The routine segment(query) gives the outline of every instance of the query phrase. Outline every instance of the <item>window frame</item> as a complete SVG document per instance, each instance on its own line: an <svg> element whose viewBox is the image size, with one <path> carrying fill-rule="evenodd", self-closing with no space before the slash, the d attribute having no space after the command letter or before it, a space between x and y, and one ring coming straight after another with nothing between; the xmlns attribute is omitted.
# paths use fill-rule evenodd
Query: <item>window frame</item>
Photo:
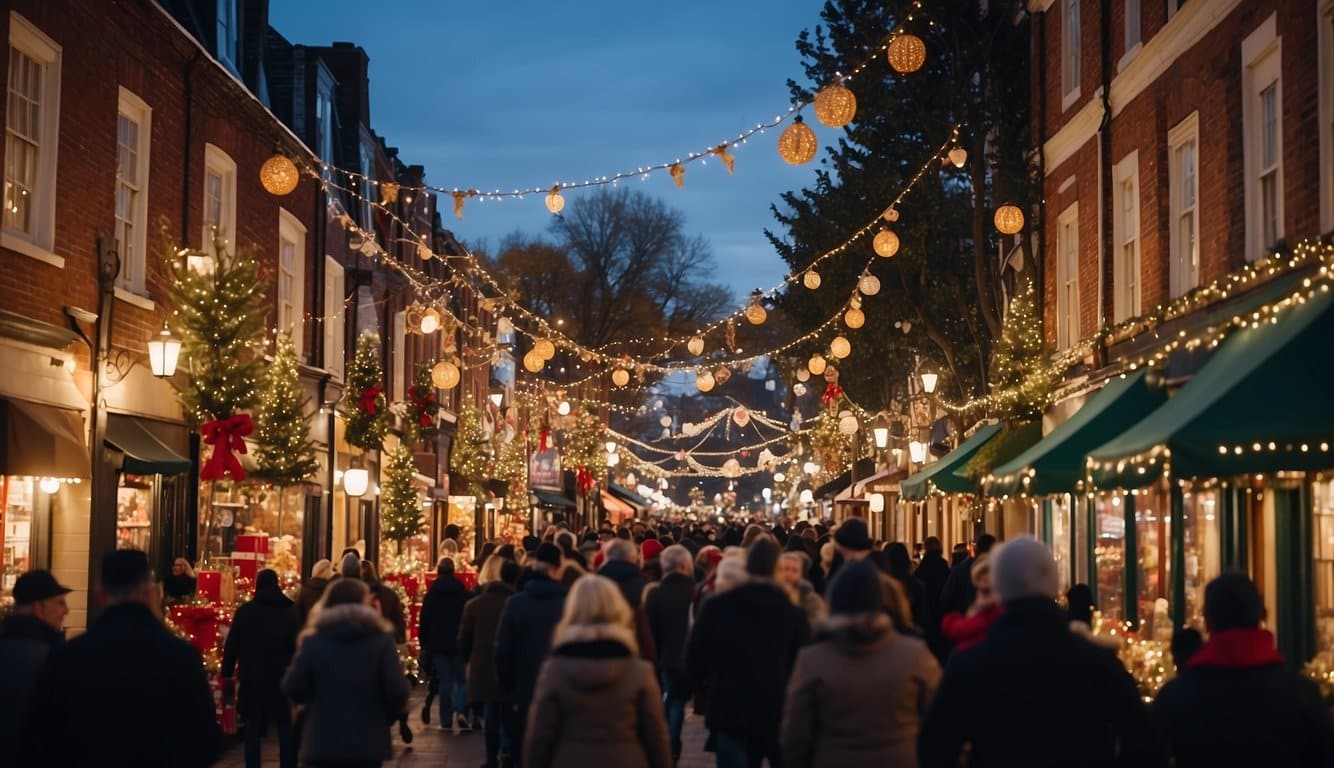
<svg viewBox="0 0 1334 768"><path fill-rule="evenodd" d="M1142 0L1125 0L1123 9L1124 21L1123 27L1124 43L1123 47L1124 51L1123 56L1128 56L1132 50L1141 45L1142 41Z"/></svg>
<svg viewBox="0 0 1334 768"><path fill-rule="evenodd" d="M1080 340L1079 259L1078 202L1074 202L1058 215L1057 232L1057 261L1056 342L1058 350L1069 349ZM1073 255L1073 263L1067 263L1067 254Z"/></svg>
<svg viewBox="0 0 1334 768"><path fill-rule="evenodd" d="M130 224L132 229L131 253L137 254L137 259L129 260L125 258L125 243L120 242L120 217L116 214L114 229L121 259L120 272L117 283L118 288L141 297L148 297L146 281L147 271L147 202L149 193L152 114L152 108L140 97L120 85L118 100L117 123L117 152L119 156L119 122L122 117L132 120L138 124L136 155L136 168L138 183ZM119 171L119 160L118 156L115 182L117 195L122 182Z"/></svg>
<svg viewBox="0 0 1334 768"><path fill-rule="evenodd" d="M1200 170L1199 112L1195 111L1169 130L1167 135L1169 183L1169 298L1176 298L1193 290L1201 284L1202 264L1199 234L1200 226L1199 176ZM1194 163L1191 212L1194 252L1188 256L1184 253L1181 238L1180 220L1186 212L1183 202L1184 185L1178 152L1189 143L1194 145Z"/></svg>
<svg viewBox="0 0 1334 768"><path fill-rule="evenodd" d="M216 46L218 59L236 68L238 62L239 46L239 23L238 4L237 0L217 0L216 9Z"/></svg>
<svg viewBox="0 0 1334 768"><path fill-rule="evenodd" d="M1264 136L1262 95L1272 85L1275 90L1275 163L1273 167L1275 190L1274 243L1284 238L1283 110L1281 37L1276 34L1276 15L1272 14L1242 41L1244 193L1246 234L1245 257L1248 262L1258 261L1273 244L1265 242L1261 177L1269 172L1267 167L1261 167Z"/></svg>
<svg viewBox="0 0 1334 768"><path fill-rule="evenodd" d="M338 260L325 254L324 296L322 326L323 348L324 355L323 366L337 381L342 381L344 376L344 362L346 350L346 300L347 302L345 268Z"/></svg>
<svg viewBox="0 0 1334 768"><path fill-rule="evenodd" d="M305 273L307 228L294 214L280 206L278 227L279 239L276 274L277 280L276 300L277 310L275 321L279 331L289 331L298 358L304 359L305 302ZM291 272L291 296L284 296L283 278L288 272L283 262L283 247L290 242L293 247L293 259ZM290 306L291 322L284 321L284 304Z"/></svg>
<svg viewBox="0 0 1334 768"><path fill-rule="evenodd" d="M376 188L373 150L364 141L359 144L359 153L360 173L362 177L359 191L362 197L360 226L366 233L374 235L376 231L374 225L374 211L373 204L375 200Z"/></svg>
<svg viewBox="0 0 1334 768"><path fill-rule="evenodd" d="M1081 98L1080 84L1082 65L1081 19L1080 0L1061 0L1061 57L1062 111L1067 110Z"/></svg>
<svg viewBox="0 0 1334 768"><path fill-rule="evenodd" d="M41 94L39 140L36 166L32 232L7 227L0 216L0 246L60 268L64 267L64 258L54 253L60 107L62 58L62 47L16 11L10 11L7 59L13 49L41 64L44 70ZM7 110L3 153L7 155L9 128ZM8 99L8 78L6 84L6 99Z"/></svg>
<svg viewBox="0 0 1334 768"><path fill-rule="evenodd" d="M1143 276L1142 269L1142 228L1140 199L1142 190L1139 182L1138 151L1134 150L1113 166L1113 310L1114 322L1118 323L1140 315L1142 311ZM1128 182L1133 188L1132 212L1127 216L1125 186ZM1131 248L1130 264L1126 263L1126 246ZM1133 280L1129 286L1123 278L1133 275ZM1129 235L1131 223L1133 226L1133 236Z"/></svg>
<svg viewBox="0 0 1334 768"><path fill-rule="evenodd" d="M219 147L211 143L206 143L202 192L201 223L201 249L206 253L211 253L212 236L208 210L208 179L211 173L221 177L221 197L220 224L225 225L219 228L223 237L226 252L234 255L236 244L236 189L237 169L236 164L228 154Z"/></svg>

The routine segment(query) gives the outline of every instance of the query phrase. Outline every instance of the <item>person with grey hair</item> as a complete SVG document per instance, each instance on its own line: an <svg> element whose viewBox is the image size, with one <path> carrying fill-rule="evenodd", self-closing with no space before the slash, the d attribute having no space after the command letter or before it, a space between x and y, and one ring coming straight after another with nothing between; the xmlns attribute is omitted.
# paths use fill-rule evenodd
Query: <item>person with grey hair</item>
<svg viewBox="0 0 1334 768"><path fill-rule="evenodd" d="M685 714L685 706L691 695L691 689L685 671L685 648L688 635L694 588L694 563L690 553L683 545L672 545L663 550L659 559L664 574L661 581L649 586L644 602L644 609L657 652L657 671L664 695L668 729L673 756L679 758L681 751L681 736Z"/></svg>
<svg viewBox="0 0 1334 768"><path fill-rule="evenodd" d="M777 576L778 582L788 589L796 605L804 610L812 627L826 616L827 608L824 600L815 590L806 577L810 566L810 559L804 552L790 551L780 555Z"/></svg>
<svg viewBox="0 0 1334 768"><path fill-rule="evenodd" d="M1162 766L1166 763L1135 682L1116 656L1069 631L1064 613L1055 603L1059 580L1055 561L1045 544L1025 535L991 550L991 582L1005 608L979 646L953 655L919 733L919 757L922 768L957 768L966 743L971 745L970 767L1088 765ZM1033 723L1043 723L1041 738L1034 736Z"/></svg>
<svg viewBox="0 0 1334 768"><path fill-rule="evenodd" d="M639 548L632 542L626 539L614 538L604 546L604 556L605 562L597 573L608 578L617 584L632 609L637 609L641 604L642 594L647 581L642 575L639 565Z"/></svg>

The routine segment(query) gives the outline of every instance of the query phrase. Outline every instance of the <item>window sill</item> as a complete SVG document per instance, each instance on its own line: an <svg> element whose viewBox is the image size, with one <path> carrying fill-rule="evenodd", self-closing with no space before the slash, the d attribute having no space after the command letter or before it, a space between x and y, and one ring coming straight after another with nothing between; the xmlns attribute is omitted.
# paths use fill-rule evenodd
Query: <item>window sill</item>
<svg viewBox="0 0 1334 768"><path fill-rule="evenodd" d="M1068 111L1071 107L1080 101L1081 95L1081 89L1077 87L1064 95L1062 99L1062 112Z"/></svg>
<svg viewBox="0 0 1334 768"><path fill-rule="evenodd" d="M15 251L31 258L62 269L65 267L65 259L58 255L27 240L6 232L0 232L0 246Z"/></svg>
<svg viewBox="0 0 1334 768"><path fill-rule="evenodd" d="M131 305L147 311L154 311L156 307L155 302L151 299L128 290L120 286L114 287L114 295L116 299L123 301Z"/></svg>
<svg viewBox="0 0 1334 768"><path fill-rule="evenodd" d="M1142 41L1137 43L1126 52L1117 63L1117 73L1122 72L1141 51L1143 47Z"/></svg>

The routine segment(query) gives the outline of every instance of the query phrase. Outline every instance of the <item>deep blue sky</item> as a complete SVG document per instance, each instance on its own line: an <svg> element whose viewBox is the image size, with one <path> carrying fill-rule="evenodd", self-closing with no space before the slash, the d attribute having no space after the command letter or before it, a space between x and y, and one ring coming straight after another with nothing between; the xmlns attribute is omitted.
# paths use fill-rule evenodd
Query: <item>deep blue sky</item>
<svg viewBox="0 0 1334 768"><path fill-rule="evenodd" d="M292 42L314 45L346 40L363 46L370 57L372 127L410 164L424 164L429 183L448 188L514 189L609 174L680 157L729 138L788 109L787 77L802 78L794 43L800 30L817 25L823 0L747 0L725 3L690 0L662 3L630 0L463 2L412 0L371 4L362 0L272 0L270 23ZM776 154L777 131L770 129L736 150L736 174L730 177L720 163L690 164L682 191L663 173L623 183L661 197L685 214L688 234L704 236L713 247L720 268L714 279L730 286L740 299L751 289L776 285L786 268L762 235L775 224L768 208L782 193L810 183L818 160L800 168L787 165ZM448 226L467 243L492 245L510 231L543 232L550 218L539 195L501 202L468 201L463 221L454 218L448 198L440 205ZM814 124L823 146L833 142L835 132ZM565 192L568 204L580 191Z"/></svg>

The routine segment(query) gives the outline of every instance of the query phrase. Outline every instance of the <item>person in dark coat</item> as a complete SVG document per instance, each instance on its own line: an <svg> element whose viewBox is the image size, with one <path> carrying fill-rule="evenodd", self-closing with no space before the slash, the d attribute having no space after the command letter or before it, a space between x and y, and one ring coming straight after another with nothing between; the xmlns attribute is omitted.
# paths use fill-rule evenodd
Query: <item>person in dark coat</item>
<svg viewBox="0 0 1334 768"><path fill-rule="evenodd" d="M104 606L86 633L52 650L35 686L17 766L153 765L186 768L211 765L219 750L220 734L200 652L167 630L157 610L162 600L145 552L126 548L106 554L101 563L99 592Z"/></svg>
<svg viewBox="0 0 1334 768"><path fill-rule="evenodd" d="M48 570L32 570L18 577L12 591L14 605L11 613L0 626L0 744L12 749L19 741L31 696L39 673L51 649L64 643L63 622L69 611L65 597L72 590L59 584Z"/></svg>
<svg viewBox="0 0 1334 768"><path fill-rule="evenodd" d="M274 724L278 732L280 764L283 768L296 768L297 752L290 721L290 706L281 690L281 681L294 653L297 635L300 629L291 601L281 592L276 571L263 568L256 576L254 597L237 609L224 645L221 667L225 697L230 695L233 677L239 662L240 689L236 712L244 722L245 757L247 768L258 768L261 764L261 739L269 723Z"/></svg>
<svg viewBox="0 0 1334 768"><path fill-rule="evenodd" d="M458 639L464 607L470 596L463 584L455 577L453 560L442 556L437 567L437 578L423 599L419 620L419 642L433 660L436 675L440 683L440 727L458 732L468 728L465 669L465 659L459 652Z"/></svg>
<svg viewBox="0 0 1334 768"><path fill-rule="evenodd" d="M495 653L497 632L501 614L508 599L513 596L520 569L515 563L493 556L494 560L502 563L498 566L499 578L481 585L480 593L468 600L464 607L458 637L458 653L467 665L467 691L471 703L482 705L485 730L486 768L497 768L499 754L504 698L496 673Z"/></svg>
<svg viewBox="0 0 1334 768"><path fill-rule="evenodd" d="M567 589L560 581L562 573L562 554L554 544L542 544L536 550L529 577L519 593L508 599L501 613L496 639L495 656L497 679L506 702L505 730L516 753L523 743L528 714L540 668L550 649L553 632L562 615ZM522 764L521 755L511 756L516 764Z"/></svg>
<svg viewBox="0 0 1334 768"><path fill-rule="evenodd" d="M294 611L297 617L298 625L304 627L310 612L318 602L327 588L333 575L333 569L332 562L327 559L321 559L312 566L311 575L303 584L294 602Z"/></svg>
<svg viewBox="0 0 1334 768"><path fill-rule="evenodd" d="M773 580L779 554L777 545L767 538L755 542L747 557L748 581L704 600L687 645L686 668L692 684L706 690L706 725L715 737L719 768L758 766L765 757L774 765L780 764L778 741L784 694L799 649L808 642L811 633L805 614Z"/></svg>
<svg viewBox="0 0 1334 768"><path fill-rule="evenodd" d="M984 641L977 647L952 656L919 734L918 752L921 768L958 768L965 744L970 744L968 765L972 768L1027 766L1120 766L1150 768L1165 765L1148 713L1140 699L1135 683L1118 658L1069 630L1064 612L1053 602L1059 585L1056 564L1046 546L1027 535L1010 541L991 553L991 581L1005 607Z"/></svg>
<svg viewBox="0 0 1334 768"><path fill-rule="evenodd" d="M197 574L186 559L178 556L173 562L170 573L163 580L163 591L169 600L178 602L187 600L197 593Z"/></svg>
<svg viewBox="0 0 1334 768"><path fill-rule="evenodd" d="M922 560L912 574L925 586L927 605L930 619L929 624L925 627L928 644L939 659L943 657L947 649L941 641L939 630L939 625L942 615L942 593L950 572L950 566L943 556L943 547L939 537L932 536L925 539Z"/></svg>
<svg viewBox="0 0 1334 768"><path fill-rule="evenodd" d="M951 612L966 613L975 600L974 587L971 578L971 571L974 558L990 551L996 542L995 537L984 533L977 538L973 555L952 566L941 593L940 602L941 616Z"/></svg>
<svg viewBox="0 0 1334 768"><path fill-rule="evenodd" d="M1228 766L1334 766L1334 724L1314 682L1286 665L1275 647L1272 633L1260 627L1265 617L1264 603L1254 584L1242 573L1225 573L1205 586L1204 615L1209 637L1205 645L1185 663L1184 670L1160 690L1152 712L1176 767L1185 768Z"/></svg>
<svg viewBox="0 0 1334 768"><path fill-rule="evenodd" d="M665 707L672 754L679 758L681 751L681 734L684 722L686 703L690 700L691 691L685 669L685 650L689 629L694 589L694 565L688 549L679 544L665 548L658 558L664 573L662 580L648 590L643 606L657 651L657 670L661 686L665 696Z"/></svg>
<svg viewBox="0 0 1334 768"><path fill-rule="evenodd" d="M925 585L912 575L911 563L906 545L900 542L892 542L883 549L880 557L873 558L878 566L899 584L909 604L914 631L920 636L924 636L932 621ZM899 628L902 632L906 628Z"/></svg>
<svg viewBox="0 0 1334 768"><path fill-rule="evenodd" d="M283 691L297 704L306 708L302 731L301 760L311 766L343 761L376 766L393 757L389 728L405 710L409 688L398 657L391 626L374 606L369 588L357 578L340 578L329 586L308 627L299 636L296 654L282 684Z"/></svg>
<svg viewBox="0 0 1334 768"><path fill-rule="evenodd" d="M633 610L641 606L643 590L647 582L642 573L638 562L640 551L630 540L617 538L608 543L604 548L605 563L598 569L598 574L610 579L617 584L626 600Z"/></svg>

